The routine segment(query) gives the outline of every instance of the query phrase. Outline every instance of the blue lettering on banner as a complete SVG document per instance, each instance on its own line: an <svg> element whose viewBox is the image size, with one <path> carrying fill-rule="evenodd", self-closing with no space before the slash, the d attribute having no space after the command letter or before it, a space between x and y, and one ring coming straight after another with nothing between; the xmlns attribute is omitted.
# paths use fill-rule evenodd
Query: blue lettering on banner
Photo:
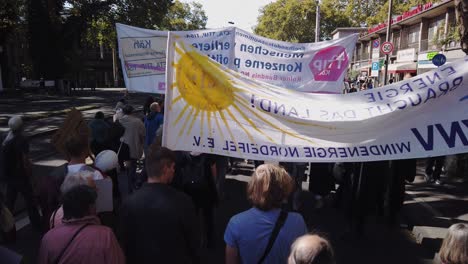
<svg viewBox="0 0 468 264"><path fill-rule="evenodd" d="M449 148L453 148L456 146L457 140L455 139L459 138L463 146L468 146L468 142L467 135L461 126L460 122L468 129L468 120L460 120L462 121L455 121L450 124L450 128L445 127L441 124L432 124L426 127L427 130L426 137L424 137L418 128L411 128L411 130L419 142L423 147L426 151L430 151L434 149L434 125L443 140Z"/></svg>
<svg viewBox="0 0 468 264"><path fill-rule="evenodd" d="M305 53L297 53L299 52L291 53L287 53L270 50L262 46L256 46L244 44L240 44L240 51L252 54L262 55L266 55L274 57L285 58L303 58L304 54Z"/></svg>
<svg viewBox="0 0 468 264"><path fill-rule="evenodd" d="M135 40L134 43L134 49L150 49L151 47L151 40Z"/></svg>
<svg viewBox="0 0 468 264"><path fill-rule="evenodd" d="M258 60L252 60L248 59L244 61L244 66L247 68L259 69L264 70L269 70L283 72L302 72L302 68L303 64L300 62L288 63L266 62Z"/></svg>
<svg viewBox="0 0 468 264"><path fill-rule="evenodd" d="M192 45L193 47L198 50L203 52L204 51L216 51L220 50L223 51L228 50L232 47L231 46L230 42L226 42L215 40L214 40L210 42L192 43Z"/></svg>
<svg viewBox="0 0 468 264"><path fill-rule="evenodd" d="M464 80L462 76L455 77L451 80L447 80L446 76L441 76L440 72L433 72L422 76L422 77L410 81L406 83L401 84L399 88L393 87L383 90L373 90L362 95L367 99L367 103L373 104L373 105L364 109L368 109L368 113L370 117L398 110L403 110L410 106L414 107L423 105L429 102L447 94L455 90L462 85ZM457 72L452 67L448 67L441 70L448 75L451 75ZM400 96L397 100L387 103L389 99L393 98ZM377 106L374 105L376 103L384 103L383 105Z"/></svg>
<svg viewBox="0 0 468 264"><path fill-rule="evenodd" d="M240 142L236 142L229 140L225 140L223 144L222 150L228 152L238 152L247 154L260 155L266 157L272 157L297 158L302 157L309 158L332 159L344 159L358 157L378 156L387 155L398 155L412 152L410 142L403 142L366 146L368 145L349 147L304 147L300 148L293 146L271 145L267 145L252 143ZM205 147L205 145L201 146L199 139L200 138L194 137L198 147ZM213 147L216 144L212 143Z"/></svg>

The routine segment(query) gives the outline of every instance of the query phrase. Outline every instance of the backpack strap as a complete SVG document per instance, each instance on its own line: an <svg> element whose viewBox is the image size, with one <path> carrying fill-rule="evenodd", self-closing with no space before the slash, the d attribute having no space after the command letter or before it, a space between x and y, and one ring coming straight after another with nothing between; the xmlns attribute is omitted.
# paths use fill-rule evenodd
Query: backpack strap
<svg viewBox="0 0 468 264"><path fill-rule="evenodd" d="M268 255L271 250L278 235L287 218L288 214L288 212L281 210L281 211L276 222L273 230L270 237L266 248L262 256L258 262L258 264L264 263L263 262Z"/></svg>
<svg viewBox="0 0 468 264"><path fill-rule="evenodd" d="M59 264L61 259L66 251L69 247L78 234L86 227L91 224L89 223L82 225L74 234L67 244L60 253L54 263L57 264Z"/></svg>
<svg viewBox="0 0 468 264"><path fill-rule="evenodd" d="M60 207L57 207L59 208L55 209L52 215L51 227L49 228L53 229L55 226L55 220L56 214L58 210Z"/></svg>

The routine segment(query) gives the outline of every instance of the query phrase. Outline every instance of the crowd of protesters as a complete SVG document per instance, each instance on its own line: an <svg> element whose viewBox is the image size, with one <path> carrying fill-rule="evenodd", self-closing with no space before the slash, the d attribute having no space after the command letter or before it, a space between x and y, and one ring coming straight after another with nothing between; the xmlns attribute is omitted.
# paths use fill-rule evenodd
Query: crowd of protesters
<svg viewBox="0 0 468 264"><path fill-rule="evenodd" d="M149 96L143 107L143 117L135 115L134 109L124 98L118 102L113 117L107 119L102 112L97 112L94 119L86 124L79 112L71 112L53 139L58 151L66 157L67 163L57 168L37 185L38 205L33 197L28 139L22 133L24 125L21 117L12 117L8 123L10 131L1 141L7 186L6 199L0 194L0 241L12 243L15 239L13 213L17 193L23 194L32 227L44 233L39 250L38 263L201 263L200 253L202 248L210 249L215 247L215 209L227 196L224 183L229 161L228 157L194 152L172 151L161 146L164 120L164 101ZM281 163L277 165L257 161L247 187L247 196L253 207L233 216L225 228L224 234L226 263L335 263L334 251L331 244L325 237L310 233L301 213L301 192L307 163ZM313 195L316 209L329 205L342 209L347 220L349 233L360 235L365 233L365 217L372 212L385 217L389 225L395 224L397 214L404 202L405 182L415 180L416 160L399 160L358 163L310 163L308 191ZM451 227L441 249L440 258L444 264L467 263L468 227L462 223ZM434 158L429 160L426 170L428 181L439 184L444 158ZM128 190L119 189L119 174L127 178ZM330 202L331 193L336 193L334 200Z"/></svg>

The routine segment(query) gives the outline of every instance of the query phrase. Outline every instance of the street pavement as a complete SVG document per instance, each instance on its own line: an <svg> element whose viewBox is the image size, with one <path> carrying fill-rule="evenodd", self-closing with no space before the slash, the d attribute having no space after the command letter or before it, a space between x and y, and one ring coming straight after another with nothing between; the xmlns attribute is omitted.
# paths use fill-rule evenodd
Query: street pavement
<svg viewBox="0 0 468 264"><path fill-rule="evenodd" d="M345 228L346 224L342 212L330 206L316 210L314 200L310 193L304 192L301 198L305 208L301 211L311 232L325 234L332 242L339 263L409 263L416 264L431 263L434 258L448 227L455 222L468 222L468 184L443 178L447 182L439 187L423 181L424 162L418 162L418 174L414 182L406 185L407 193L405 204L399 216L400 227L388 228L381 220L372 216L368 216L364 237L347 236ZM98 90L78 93L72 98L30 95L26 98L0 98L0 118L6 118L19 112L28 116L26 132L32 136L32 157L34 162L33 175L35 179L48 175L53 168L66 161L56 153L50 143L50 136L63 121L64 116L62 111L72 106L82 108L85 118L91 119L96 111L100 110L110 117L116 102L123 94L122 90ZM253 168L251 164L241 163L240 170L236 170L227 176L226 187L227 198L221 202L216 210L216 248L203 250L203 263L224 263L224 249L223 234L230 217L250 207L245 194L246 185ZM18 234L17 243L9 247L26 257L27 263L34 263L37 255L41 234L31 229L27 216L23 210L16 210L16 214ZM134 105L142 105L146 95L130 94L130 102ZM45 108L47 113L55 110L58 114L39 118ZM120 175L121 191L126 190L126 180ZM0 119L0 131L6 131L6 123ZM34 112L40 112L35 118Z"/></svg>

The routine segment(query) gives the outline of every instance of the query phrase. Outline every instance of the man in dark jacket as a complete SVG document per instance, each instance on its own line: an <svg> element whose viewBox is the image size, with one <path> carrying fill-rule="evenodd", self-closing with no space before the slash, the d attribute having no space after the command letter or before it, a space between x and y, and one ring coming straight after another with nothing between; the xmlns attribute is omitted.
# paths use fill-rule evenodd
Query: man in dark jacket
<svg viewBox="0 0 468 264"><path fill-rule="evenodd" d="M23 134L23 122L20 116L15 116L10 119L8 123L10 130L7 136L2 143L2 149L4 160L6 183L7 183L6 198L6 205L13 214L14 208L18 192L22 194L25 200L30 220L34 227L40 229L40 216L33 198L33 191L31 183L31 164L28 157L29 151L29 144L27 139Z"/></svg>
<svg viewBox="0 0 468 264"><path fill-rule="evenodd" d="M124 251L127 257L127 263L136 263L140 264L151 263L198 263L199 234L197 228L198 221L195 215L195 209L191 200L188 196L169 186L175 172L175 154L167 148L159 148L154 146L150 149L146 162L148 177L148 182L126 200L123 205L121 212L121 238Z"/></svg>
<svg viewBox="0 0 468 264"><path fill-rule="evenodd" d="M91 143L91 150L95 156L104 150L109 149L110 145L109 139L110 135L110 124L105 121L105 117L103 112L97 111L94 119L90 121L88 125L91 131L92 140Z"/></svg>

